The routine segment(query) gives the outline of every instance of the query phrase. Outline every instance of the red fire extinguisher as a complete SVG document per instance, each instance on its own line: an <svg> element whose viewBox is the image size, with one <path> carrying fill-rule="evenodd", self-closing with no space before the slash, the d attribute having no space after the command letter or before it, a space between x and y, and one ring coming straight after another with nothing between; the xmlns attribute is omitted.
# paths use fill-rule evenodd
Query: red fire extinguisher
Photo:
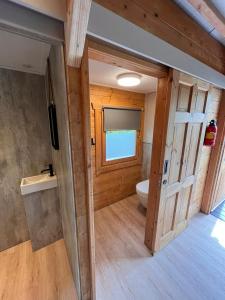
<svg viewBox="0 0 225 300"><path fill-rule="evenodd" d="M206 146L213 146L215 145L217 130L216 122L215 120L211 120L208 126L207 126L205 135L204 144Z"/></svg>

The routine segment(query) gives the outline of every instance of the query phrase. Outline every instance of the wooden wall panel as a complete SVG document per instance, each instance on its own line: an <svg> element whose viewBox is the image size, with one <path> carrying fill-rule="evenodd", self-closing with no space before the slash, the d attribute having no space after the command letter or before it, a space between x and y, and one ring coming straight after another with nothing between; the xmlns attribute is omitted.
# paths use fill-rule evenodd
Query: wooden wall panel
<svg viewBox="0 0 225 300"><path fill-rule="evenodd" d="M220 104L215 106L217 109L219 105L217 120L218 131L215 145L212 150L210 155L209 162L207 169L207 173L205 186L203 196L203 200L201 206L201 211L207 214L211 211L214 205L216 189L217 189L218 178L220 171L221 162L223 158L225 131L225 100L224 102L225 95L224 90L217 90L217 94L221 94L219 96L220 100ZM217 98L215 94L215 99Z"/></svg>
<svg viewBox="0 0 225 300"><path fill-rule="evenodd" d="M71 145L73 174L75 211L75 217L77 228L77 238L79 261L80 289L81 293L79 299L86 300L95 299L95 271L94 260L95 256L94 251L94 219L93 196L92 176L91 155L90 113L90 109L88 69L88 62L87 47L85 47L85 51L82 60L80 68L67 67L68 99L69 121Z"/></svg>
<svg viewBox="0 0 225 300"><path fill-rule="evenodd" d="M225 200L225 165L225 146L223 152L221 164L218 176L218 179L216 188L214 202L212 208L213 209L217 207L221 202Z"/></svg>
<svg viewBox="0 0 225 300"><path fill-rule="evenodd" d="M80 68L67 67L68 81L68 103L70 127L70 132L72 156L72 160L74 184L75 219L77 224L77 237L79 261L80 279L80 283L81 299L90 299L91 291L90 283L91 283L89 248L88 225L88 216L87 207L86 190L87 192L84 158L85 153L84 146L84 131L82 119L83 110L82 107L81 75Z"/></svg>
<svg viewBox="0 0 225 300"><path fill-rule="evenodd" d="M200 210L205 184L208 169L211 151L210 147L203 146L200 156L199 168L198 172L196 188L193 200L192 205L190 208L190 217L192 216ZM208 123L211 119L213 119L217 120L219 109L220 102L222 98L222 90L221 90L217 88L213 87L210 92L210 95L208 100L207 119Z"/></svg>
<svg viewBox="0 0 225 300"><path fill-rule="evenodd" d="M97 176L95 168L95 146L92 146L92 153L93 175L94 181L93 185L94 189L94 203L95 209L99 209L105 206L109 205L126 197L130 195L135 193L135 188L137 182L141 181L142 176L141 172L142 168L141 164L121 169L116 170L101 174ZM124 91L110 88L92 85L90 87L90 96L91 104L96 105L116 105L133 107L140 108L144 108L145 95L138 93ZM92 138L95 138L95 116L93 108L91 111L91 134Z"/></svg>

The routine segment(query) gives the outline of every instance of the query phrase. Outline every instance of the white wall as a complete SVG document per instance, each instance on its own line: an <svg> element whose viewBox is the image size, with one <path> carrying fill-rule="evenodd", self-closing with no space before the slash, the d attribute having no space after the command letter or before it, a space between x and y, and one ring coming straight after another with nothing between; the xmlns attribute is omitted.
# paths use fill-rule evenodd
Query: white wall
<svg viewBox="0 0 225 300"><path fill-rule="evenodd" d="M144 127L144 133L143 142L150 143L152 143L153 139L154 118L155 114L156 98L156 93L155 92L153 93L146 94L145 99L145 108Z"/></svg>
<svg viewBox="0 0 225 300"><path fill-rule="evenodd" d="M143 154L142 171L142 175L143 179L147 179L149 177L150 171L151 158L152 148L153 137L154 123L155 112L156 100L156 92L152 93L146 94L145 101L145 107L144 126L143 147Z"/></svg>

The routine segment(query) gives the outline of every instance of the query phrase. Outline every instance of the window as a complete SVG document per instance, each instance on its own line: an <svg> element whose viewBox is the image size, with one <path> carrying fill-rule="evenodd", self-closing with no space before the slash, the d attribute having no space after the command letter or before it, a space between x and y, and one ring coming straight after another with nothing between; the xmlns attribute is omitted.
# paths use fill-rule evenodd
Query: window
<svg viewBox="0 0 225 300"><path fill-rule="evenodd" d="M136 153L136 144L137 134L136 130L118 130L116 131L106 131L106 161L110 161L120 159L132 157L135 157Z"/></svg>
<svg viewBox="0 0 225 300"><path fill-rule="evenodd" d="M94 107L95 113L95 152L96 174L99 174L122 168L133 166L141 163L142 153L143 113L142 108L103 107L97 105Z"/></svg>

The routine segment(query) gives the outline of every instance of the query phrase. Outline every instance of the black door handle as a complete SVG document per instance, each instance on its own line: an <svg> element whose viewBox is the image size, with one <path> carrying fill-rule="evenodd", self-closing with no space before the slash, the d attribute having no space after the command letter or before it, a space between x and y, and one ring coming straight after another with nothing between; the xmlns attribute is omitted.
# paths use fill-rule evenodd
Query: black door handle
<svg viewBox="0 0 225 300"><path fill-rule="evenodd" d="M168 162L170 161L166 160L165 159L164 166L164 175L167 174L168 168Z"/></svg>

